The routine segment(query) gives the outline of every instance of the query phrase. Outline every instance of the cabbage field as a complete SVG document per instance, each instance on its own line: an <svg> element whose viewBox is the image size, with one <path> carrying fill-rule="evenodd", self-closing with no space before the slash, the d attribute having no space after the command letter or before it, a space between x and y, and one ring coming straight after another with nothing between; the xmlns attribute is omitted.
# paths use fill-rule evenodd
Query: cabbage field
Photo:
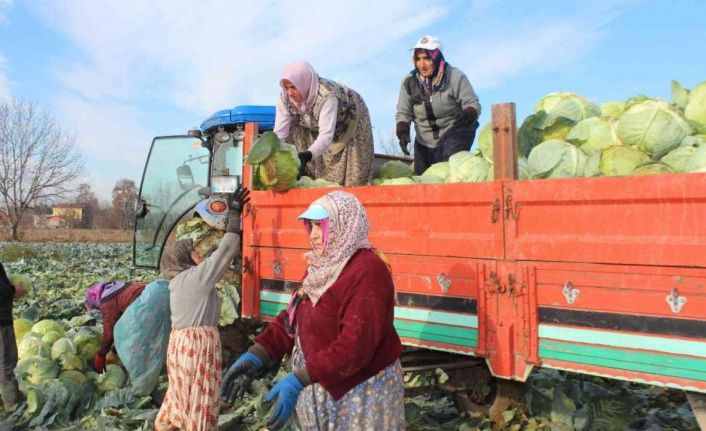
<svg viewBox="0 0 706 431"><path fill-rule="evenodd" d="M160 385L148 396L135 396L119 360L113 357L106 373L99 375L91 370L91 360L100 343L101 321L99 312L86 312L83 303L86 286L99 279L153 280L157 274L147 271L130 269L130 244L73 244L69 243L17 244L0 243L0 259L17 282L30 283L31 293L15 303L16 329L21 359L15 371L28 400L12 414L0 413L0 430L48 429L71 430L150 430L167 387L165 374L160 379ZM555 431L588 430L610 431L615 430L699 430L682 392L548 370L534 371L527 386L525 406L503 412L507 430L551 430ZM446 382L448 376L439 369L424 373L406 373L405 379L409 392L405 402L408 430L490 430L490 419L480 414L460 414L452 396L440 390L437 384ZM262 430L268 406L262 400L277 372L272 372L253 383L253 392L234 406L222 404L219 426L221 430ZM222 315L225 364L241 351L261 325L234 321L233 310L228 307ZM238 331L242 337L240 347L233 343Z"/></svg>

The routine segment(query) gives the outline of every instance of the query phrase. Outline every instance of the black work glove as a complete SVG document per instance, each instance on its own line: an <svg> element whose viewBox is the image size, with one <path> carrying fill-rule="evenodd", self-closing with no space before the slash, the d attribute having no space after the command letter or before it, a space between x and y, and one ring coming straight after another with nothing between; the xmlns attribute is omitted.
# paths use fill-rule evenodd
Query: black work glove
<svg viewBox="0 0 706 431"><path fill-rule="evenodd" d="M409 156L410 154L409 149L408 151L408 146L410 142L410 124L405 122L398 122L396 126L396 135L399 141L400 148L405 155Z"/></svg>
<svg viewBox="0 0 706 431"><path fill-rule="evenodd" d="M260 359L254 354L250 352L246 352L237 359L229 368L223 379L221 390L221 399L226 402L232 403L237 399L241 399L245 393L249 388L252 381L264 365Z"/></svg>
<svg viewBox="0 0 706 431"><path fill-rule="evenodd" d="M305 175L304 174L306 169L306 164L310 161L312 160L313 156L311 152L312 151L303 151L305 152L300 152L299 151L298 156L300 160L300 168L298 178L300 178Z"/></svg>
<svg viewBox="0 0 706 431"><path fill-rule="evenodd" d="M249 196L250 190L240 184L232 197L229 207L230 207L227 217L226 232L238 233L240 232L241 216L243 208L250 200Z"/></svg>
<svg viewBox="0 0 706 431"><path fill-rule="evenodd" d="M455 125L460 126L466 126L475 123L478 117L478 113L473 107L469 107L464 110L457 112L454 118Z"/></svg>

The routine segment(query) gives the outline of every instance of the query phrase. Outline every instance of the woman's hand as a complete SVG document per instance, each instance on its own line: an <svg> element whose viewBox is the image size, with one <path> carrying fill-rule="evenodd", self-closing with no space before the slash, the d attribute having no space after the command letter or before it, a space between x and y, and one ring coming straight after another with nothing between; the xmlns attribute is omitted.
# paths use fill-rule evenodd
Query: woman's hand
<svg viewBox="0 0 706 431"><path fill-rule="evenodd" d="M226 402L232 403L237 399L241 399L250 386L251 382L263 365L262 361L254 354L250 352L246 352L237 359L229 368L223 379L221 390L221 399Z"/></svg>
<svg viewBox="0 0 706 431"><path fill-rule="evenodd" d="M300 160L300 168L298 178L300 178L304 175L306 168L306 164L313 159L313 154L309 151L303 151L305 152L300 152L299 151L298 156Z"/></svg>
<svg viewBox="0 0 706 431"><path fill-rule="evenodd" d="M229 206L230 208L227 217L226 228L226 232L238 233L240 232L241 218L242 211L244 207L250 200L249 195L250 192L248 188L239 185L232 198Z"/></svg>
<svg viewBox="0 0 706 431"><path fill-rule="evenodd" d="M267 427L276 430L284 426L294 410L298 397L304 386L291 371L285 378L276 383L266 396L265 401L269 402L276 399L276 405L273 411L267 418Z"/></svg>
<svg viewBox="0 0 706 431"><path fill-rule="evenodd" d="M409 157L410 153L408 149L408 145L410 142L410 124L405 122L398 122L396 126L396 135L398 138L400 147L403 153Z"/></svg>

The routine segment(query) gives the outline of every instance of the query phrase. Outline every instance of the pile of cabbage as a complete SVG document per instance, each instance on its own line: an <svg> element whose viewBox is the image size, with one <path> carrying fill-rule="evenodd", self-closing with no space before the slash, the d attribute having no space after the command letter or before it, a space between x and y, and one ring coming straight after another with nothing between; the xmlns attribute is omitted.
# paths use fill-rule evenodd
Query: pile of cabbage
<svg viewBox="0 0 706 431"><path fill-rule="evenodd" d="M532 114L523 121L518 131L519 158L518 163L519 179L637 175L694 172L706 172L706 80L689 90L673 80L671 103L641 95L622 101L611 101L598 105L584 97L570 92L555 92L542 97L535 106ZM448 161L434 164L420 176L414 176L409 165L396 161L387 163L374 183L384 185L489 181L493 179L493 148L491 122L479 129L478 148L473 151L463 151L453 155Z"/></svg>
<svg viewBox="0 0 706 431"><path fill-rule="evenodd" d="M574 93L562 92L547 94L537 103L532 114L524 120L518 132L521 178L543 178L617 176L706 171L706 81L696 85L691 91L672 81L672 103L641 95L622 101L612 101L597 105L591 101ZM481 150L492 154L492 141L484 141L481 131L480 144Z"/></svg>

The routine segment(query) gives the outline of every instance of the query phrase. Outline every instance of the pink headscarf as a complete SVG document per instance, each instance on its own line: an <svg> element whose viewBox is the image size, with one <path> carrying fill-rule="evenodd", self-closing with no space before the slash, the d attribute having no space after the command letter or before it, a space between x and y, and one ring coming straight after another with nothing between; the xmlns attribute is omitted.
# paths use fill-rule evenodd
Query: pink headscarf
<svg viewBox="0 0 706 431"><path fill-rule="evenodd" d="M320 205L326 209L329 215L328 243L322 257L313 252L308 252L306 258L309 264L306 276L302 284L303 289L315 305L326 290L335 282L349 260L356 251L362 248L371 248L372 246L368 241L368 233L369 227L366 210L353 194L341 191L332 191L312 203Z"/></svg>
<svg viewBox="0 0 706 431"><path fill-rule="evenodd" d="M305 61L300 61L289 64L284 70L280 79L280 86L284 89L283 81L286 80L292 83L301 93L304 101L302 105L298 106L299 110L303 113L307 112L313 105L318 92L318 76L311 64ZM286 98L286 91L284 95ZM293 104L295 103L290 100Z"/></svg>
<svg viewBox="0 0 706 431"><path fill-rule="evenodd" d="M87 310L94 310L99 309L100 305L100 298L104 287L106 282L102 281L93 284L87 289L85 302Z"/></svg>

